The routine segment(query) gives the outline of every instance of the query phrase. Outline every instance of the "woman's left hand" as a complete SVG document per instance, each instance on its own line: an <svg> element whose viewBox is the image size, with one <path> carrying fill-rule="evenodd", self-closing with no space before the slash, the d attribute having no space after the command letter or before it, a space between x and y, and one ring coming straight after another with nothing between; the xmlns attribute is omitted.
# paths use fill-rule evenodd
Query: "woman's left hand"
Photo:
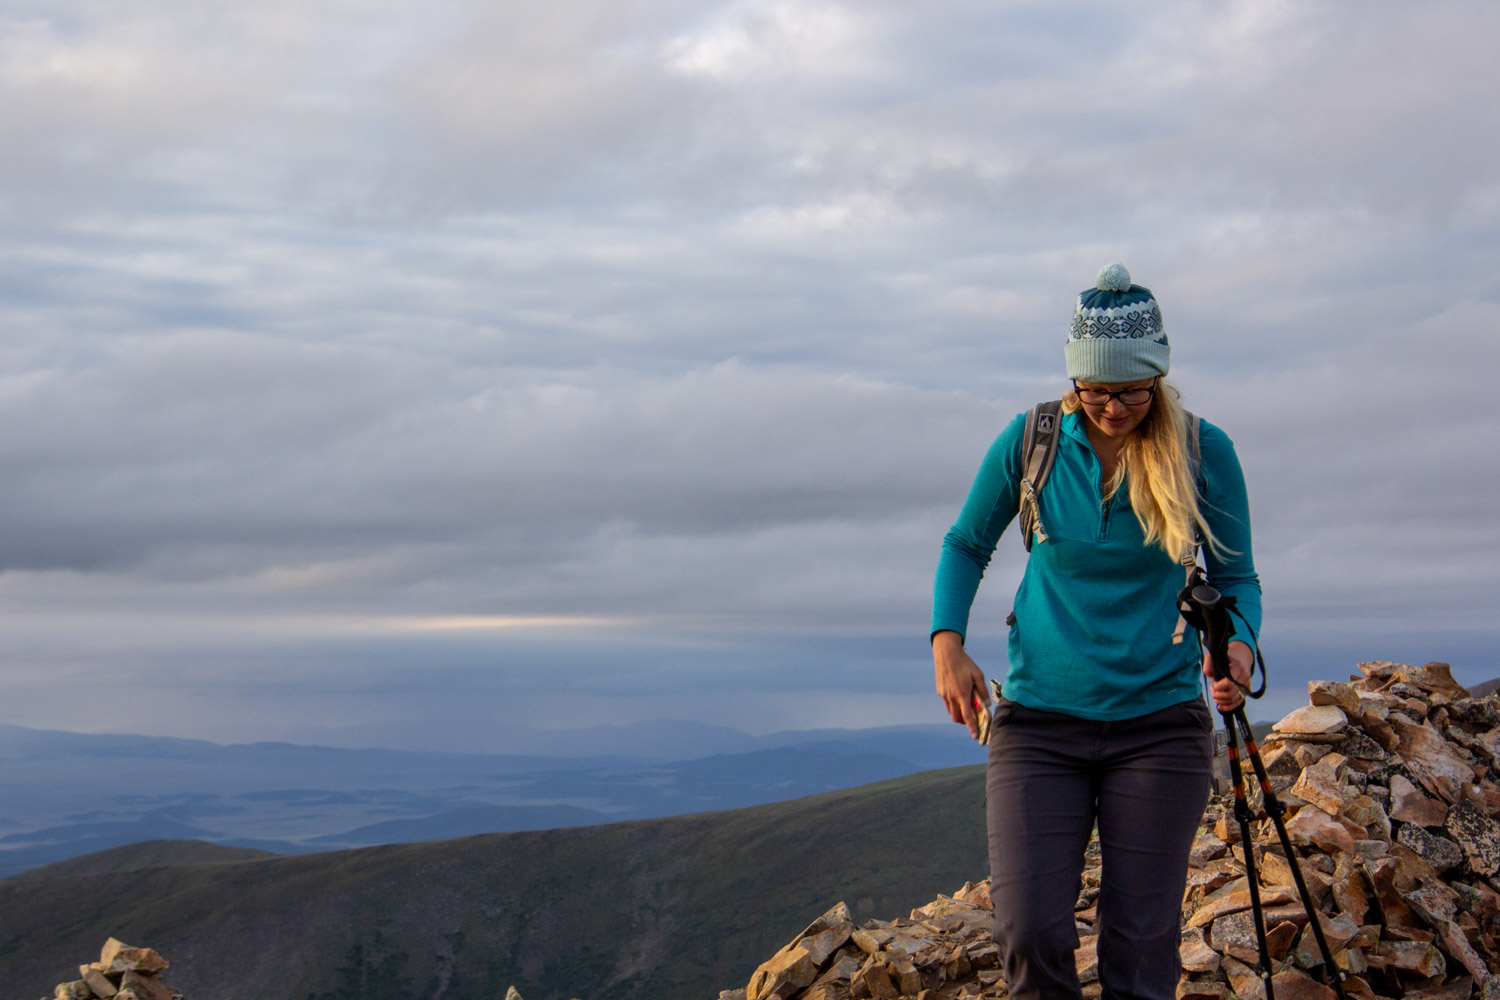
<svg viewBox="0 0 1500 1000"><path fill-rule="evenodd" d="M1203 659L1203 672L1211 681L1210 691L1216 706L1221 713L1232 712L1244 703L1244 694L1242 688L1233 682L1248 687L1252 675L1254 662L1253 653L1249 645L1241 641L1232 641L1228 646L1229 672L1232 679L1215 679L1210 653L1205 651Z"/></svg>

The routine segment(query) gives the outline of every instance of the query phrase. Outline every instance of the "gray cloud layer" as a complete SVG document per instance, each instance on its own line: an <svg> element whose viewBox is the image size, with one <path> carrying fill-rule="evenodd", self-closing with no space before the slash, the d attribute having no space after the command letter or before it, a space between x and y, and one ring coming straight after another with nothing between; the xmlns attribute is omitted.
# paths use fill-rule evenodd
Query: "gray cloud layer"
<svg viewBox="0 0 1500 1000"><path fill-rule="evenodd" d="M618 673L636 679L636 716L693 712L709 659L747 699L746 725L887 720L922 703L926 589L938 542L988 441L1013 412L1056 391L1067 310L1100 263L1119 258L1162 299L1187 404L1232 432L1250 478L1271 633L1324 677L1417 634L1477 680L1500 671L1469 656L1489 642L1500 538L1484 499L1493 489L1497 216L1491 46L1500 12L1459 3L1342 7L1177 2L1130 13L1095 3L578 3L545 10L477 4L261 3L241 11L164 1L0 3L0 419L3 423L0 565L12 723L288 735L343 700L358 717L447 710L482 691L503 718ZM388 633L392 623L470 615L590 619L542 630ZM73 693L106 677L131 685L156 722L77 710ZM981 600L980 621L1002 616L1017 570L1007 547ZM303 699L303 715L257 705L256 680ZM802 680L820 675L845 707L809 710ZM851 696L843 672L864 666L870 696ZM846 643L795 653L813 635Z"/></svg>

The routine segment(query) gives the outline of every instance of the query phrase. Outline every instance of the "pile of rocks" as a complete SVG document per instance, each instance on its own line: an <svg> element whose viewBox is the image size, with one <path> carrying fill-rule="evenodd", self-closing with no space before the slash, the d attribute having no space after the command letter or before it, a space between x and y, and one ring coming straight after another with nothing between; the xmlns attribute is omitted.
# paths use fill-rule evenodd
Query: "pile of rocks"
<svg viewBox="0 0 1500 1000"><path fill-rule="evenodd" d="M854 1000L864 998L1004 997L1007 993L999 968L999 950L990 938L992 911L986 883L966 885L951 897L944 896L893 921L871 920L856 928L843 902L828 911L756 970L746 988L721 992L719 1000L791 1000Z"/></svg>
<svg viewBox="0 0 1500 1000"><path fill-rule="evenodd" d="M182 994L161 982L158 976L169 967L169 963L153 949L132 947L112 937L103 945L99 961L79 966L79 979L55 986L53 1000L168 1000L182 1000Z"/></svg>
<svg viewBox="0 0 1500 1000"><path fill-rule="evenodd" d="M1261 751L1273 788L1287 807L1286 825L1327 940L1351 998L1407 997L1411 1000L1500 1000L1500 807L1500 701L1473 697L1452 679L1448 666L1365 662L1348 683L1312 682L1310 703L1277 723ZM1006 996L996 949L989 936L991 907L985 882L912 911L910 918L855 925L843 903L827 912L756 970L746 988L722 992L719 1000L884 1000ZM1183 1000L1265 999L1240 833L1228 794L1216 794L1193 849L1183 910ZM1323 960L1272 823L1263 817L1252 824L1252 839L1278 1000L1331 1000L1334 991L1321 983ZM1081 942L1076 959L1086 998L1099 996L1093 934L1100 876L1096 841L1091 844L1075 914ZM1251 806L1259 812L1260 798L1251 779Z"/></svg>

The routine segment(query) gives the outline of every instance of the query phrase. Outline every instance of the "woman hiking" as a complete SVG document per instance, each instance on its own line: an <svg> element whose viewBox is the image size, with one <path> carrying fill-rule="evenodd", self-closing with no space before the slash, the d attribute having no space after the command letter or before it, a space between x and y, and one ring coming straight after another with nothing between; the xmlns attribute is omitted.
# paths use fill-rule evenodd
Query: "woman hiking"
<svg viewBox="0 0 1500 1000"><path fill-rule="evenodd" d="M1026 414L1016 416L991 446L943 547L936 575L931 635L937 690L952 718L978 736L982 703L990 702L983 673L963 648L971 604L999 537L1023 506L1034 506L1033 540L1009 621L1008 670L994 701L987 770L987 821L995 938L1014 1000L1079 998L1074 913L1088 841L1096 823L1102 856L1096 923L1099 976L1104 1000L1174 1000L1179 973L1180 913L1189 853L1210 792L1212 717L1201 695L1199 674L1213 675L1196 642L1179 640L1176 597L1201 541L1210 582L1235 599L1250 629L1260 630L1260 587L1252 559L1248 505L1241 468L1229 437L1216 426L1187 416L1166 381L1170 348L1155 297L1113 263L1079 296L1064 354L1071 388L1062 399L1052 468L1040 493L1029 490L1023 445ZM1253 660L1246 623L1239 623L1228 653L1230 678L1211 683L1215 706L1226 712L1240 705Z"/></svg>

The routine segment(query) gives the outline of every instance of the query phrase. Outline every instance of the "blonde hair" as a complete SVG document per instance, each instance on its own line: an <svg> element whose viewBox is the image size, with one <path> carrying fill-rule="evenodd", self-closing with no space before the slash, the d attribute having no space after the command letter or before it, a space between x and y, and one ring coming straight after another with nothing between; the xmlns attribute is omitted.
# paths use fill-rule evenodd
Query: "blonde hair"
<svg viewBox="0 0 1500 1000"><path fill-rule="evenodd" d="M1187 452L1187 416L1180 403L1179 390L1160 378L1149 411L1139 426L1126 439L1111 479L1104 485L1106 501L1124 484L1128 484L1130 501L1144 533L1146 546L1157 545L1175 560L1185 565L1194 559L1199 541L1217 553L1230 552L1217 540L1204 517L1193 466ZM1063 397L1063 412L1074 413L1083 407L1075 391L1069 390Z"/></svg>

